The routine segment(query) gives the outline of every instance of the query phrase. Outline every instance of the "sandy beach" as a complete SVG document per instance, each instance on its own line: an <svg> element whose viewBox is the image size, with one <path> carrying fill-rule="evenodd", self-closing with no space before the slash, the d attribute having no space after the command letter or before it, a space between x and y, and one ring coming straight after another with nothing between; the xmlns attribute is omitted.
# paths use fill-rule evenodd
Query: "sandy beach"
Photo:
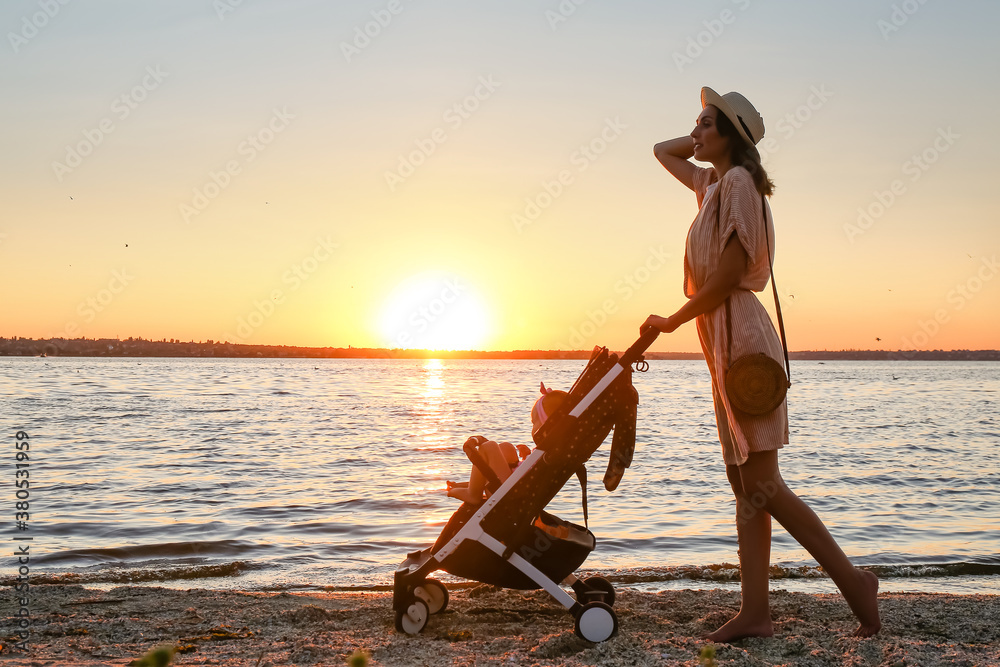
<svg viewBox="0 0 1000 667"><path fill-rule="evenodd" d="M181 590L151 587L120 587L105 591L78 586L33 586L31 612L35 626L28 653L17 652L11 644L17 629L5 613L2 658L8 665L125 665L162 643L179 647L174 664L266 667L270 665L343 665L356 650L368 652L370 665L697 665L706 642L698 637L730 617L739 607L739 594L731 591L668 591L655 593L621 590L615 604L621 630L617 637L597 646L576 638L571 617L544 593L503 590L483 585L451 589L448 609L432 618L421 636L403 636L393 629L390 592L269 594L195 589ZM856 624L840 596L773 591L771 604L776 636L717 646L717 665L1000 665L1000 597L895 593L880 596L884 628L876 638L859 640L849 636Z"/></svg>

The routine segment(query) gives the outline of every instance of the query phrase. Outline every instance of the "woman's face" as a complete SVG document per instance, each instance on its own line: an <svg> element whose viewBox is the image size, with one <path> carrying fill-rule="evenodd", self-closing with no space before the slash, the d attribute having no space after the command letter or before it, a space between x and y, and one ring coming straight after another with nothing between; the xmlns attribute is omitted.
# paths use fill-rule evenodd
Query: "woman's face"
<svg viewBox="0 0 1000 667"><path fill-rule="evenodd" d="M718 112L716 107L709 105L703 109L697 120L695 128L690 135L694 142L694 158L700 161L714 163L717 159L727 155L729 148L729 139L719 134L716 119Z"/></svg>

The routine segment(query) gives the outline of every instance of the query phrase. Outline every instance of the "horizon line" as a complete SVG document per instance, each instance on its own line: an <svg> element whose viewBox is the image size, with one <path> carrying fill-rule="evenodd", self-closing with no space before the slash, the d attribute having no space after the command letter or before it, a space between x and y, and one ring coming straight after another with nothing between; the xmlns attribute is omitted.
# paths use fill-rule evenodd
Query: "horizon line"
<svg viewBox="0 0 1000 667"><path fill-rule="evenodd" d="M0 336L0 342L42 343L55 345L55 341L74 342L98 342L107 341L145 343L164 345L190 345L269 348L287 348L307 350L342 350L360 353L365 351L394 353L425 354L501 354L534 353L590 354L594 348L587 349L520 348L512 349L483 349L463 348L459 349L364 347L329 345L325 346L219 341L210 338L200 341L162 338L158 340L139 337L130 337L123 339L119 337L88 338L84 337L69 339L61 337L47 338L29 338L17 336ZM999 353L1000 349L992 348L973 349L969 348L933 349L923 350L842 348L834 350L825 349L788 350L789 355L829 353L910 354L947 353ZM655 351L646 354L657 355L681 355L703 357L703 352ZM593 347L606 347L613 351L609 346L596 345Z"/></svg>

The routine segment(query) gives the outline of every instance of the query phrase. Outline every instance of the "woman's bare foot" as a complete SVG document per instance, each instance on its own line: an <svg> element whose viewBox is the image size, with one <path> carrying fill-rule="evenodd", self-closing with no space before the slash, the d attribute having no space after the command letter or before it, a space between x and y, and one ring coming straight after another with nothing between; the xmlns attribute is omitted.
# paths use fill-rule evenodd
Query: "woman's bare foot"
<svg viewBox="0 0 1000 667"><path fill-rule="evenodd" d="M878 577L872 572L859 569L861 578L862 596L851 605L853 611L859 620L860 624L853 634L857 637L864 638L873 636L881 630L881 624L878 606L877 595L879 584Z"/></svg>
<svg viewBox="0 0 1000 667"><path fill-rule="evenodd" d="M726 643L749 637L768 637L773 636L773 627L769 617L764 618L744 616L742 612L715 631L703 637L714 642Z"/></svg>

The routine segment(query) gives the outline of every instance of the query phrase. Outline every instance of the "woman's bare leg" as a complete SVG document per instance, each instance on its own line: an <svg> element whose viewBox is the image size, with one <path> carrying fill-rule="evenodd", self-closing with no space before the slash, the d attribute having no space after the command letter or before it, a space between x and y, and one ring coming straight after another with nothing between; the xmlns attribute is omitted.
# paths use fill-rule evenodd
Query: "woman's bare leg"
<svg viewBox="0 0 1000 667"><path fill-rule="evenodd" d="M860 623L854 635L862 637L875 635L881 628L877 598L878 580L875 574L854 567L817 515L793 492L786 486L778 471L777 450L750 454L747 462L738 468L745 497L749 497L751 507L758 507L770 514L805 548L836 583Z"/></svg>
<svg viewBox="0 0 1000 667"><path fill-rule="evenodd" d="M769 563L771 532L771 515L759 506L754 506L752 497L745 493L738 466L727 466L727 473L737 501L737 531L738 535L742 601L740 610L736 616L706 638L718 642L728 642L751 636L772 636L773 630L770 615L768 591Z"/></svg>

